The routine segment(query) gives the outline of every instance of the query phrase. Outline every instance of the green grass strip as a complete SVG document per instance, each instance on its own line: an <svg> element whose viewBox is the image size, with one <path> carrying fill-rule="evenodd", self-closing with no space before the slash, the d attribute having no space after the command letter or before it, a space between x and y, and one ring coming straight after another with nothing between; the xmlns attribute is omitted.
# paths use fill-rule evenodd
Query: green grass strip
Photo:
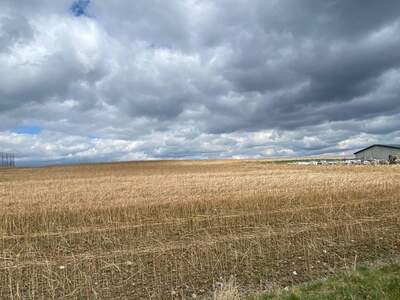
<svg viewBox="0 0 400 300"><path fill-rule="evenodd" d="M346 272L325 280L322 280L292 288L287 291L283 290L278 292L261 297L260 300L267 300L271 299L278 300L293 300L308 299L312 300L333 299L331 300L346 299L352 300L359 299L377 299L400 300L400 265L396 264L392 264L383 267L375 268L361 267L353 272Z"/></svg>

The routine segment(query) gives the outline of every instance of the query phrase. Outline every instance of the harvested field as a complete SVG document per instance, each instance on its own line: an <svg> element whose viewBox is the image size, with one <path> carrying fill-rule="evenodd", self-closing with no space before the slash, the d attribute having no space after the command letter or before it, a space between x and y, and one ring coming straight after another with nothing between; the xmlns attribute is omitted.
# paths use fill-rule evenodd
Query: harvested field
<svg viewBox="0 0 400 300"><path fill-rule="evenodd" d="M167 299L209 296L224 282L234 279L243 294L306 281L330 274L345 266L399 255L400 247L400 166L306 166L266 163L262 161L172 161L168 162L142 162L52 167L45 168L0 170L0 298L24 299L138 298Z"/></svg>

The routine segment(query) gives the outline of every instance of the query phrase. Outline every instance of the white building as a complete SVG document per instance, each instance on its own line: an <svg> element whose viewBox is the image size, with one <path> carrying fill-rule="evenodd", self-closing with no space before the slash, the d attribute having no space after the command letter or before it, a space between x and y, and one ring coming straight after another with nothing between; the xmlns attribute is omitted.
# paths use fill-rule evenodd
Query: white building
<svg viewBox="0 0 400 300"><path fill-rule="evenodd" d="M389 156L395 156L399 158L400 158L400 145L385 145L375 144L354 153L356 159L365 160L389 160Z"/></svg>

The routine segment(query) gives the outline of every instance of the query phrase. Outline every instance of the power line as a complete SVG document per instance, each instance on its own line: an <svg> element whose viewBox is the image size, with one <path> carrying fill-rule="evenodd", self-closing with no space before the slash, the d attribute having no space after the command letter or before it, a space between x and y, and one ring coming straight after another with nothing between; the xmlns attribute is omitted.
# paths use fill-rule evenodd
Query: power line
<svg viewBox="0 0 400 300"><path fill-rule="evenodd" d="M16 166L15 159L15 153L5 152L1 152L1 163L0 167L3 168L13 168Z"/></svg>

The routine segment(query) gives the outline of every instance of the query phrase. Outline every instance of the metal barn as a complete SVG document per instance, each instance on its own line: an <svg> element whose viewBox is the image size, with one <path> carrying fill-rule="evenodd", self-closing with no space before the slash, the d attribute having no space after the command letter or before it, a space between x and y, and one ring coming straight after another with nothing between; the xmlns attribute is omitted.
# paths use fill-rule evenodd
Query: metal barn
<svg viewBox="0 0 400 300"><path fill-rule="evenodd" d="M400 157L400 145L384 145L377 144L370 146L354 153L356 159L365 160L384 160L388 161L390 156L393 156Z"/></svg>

